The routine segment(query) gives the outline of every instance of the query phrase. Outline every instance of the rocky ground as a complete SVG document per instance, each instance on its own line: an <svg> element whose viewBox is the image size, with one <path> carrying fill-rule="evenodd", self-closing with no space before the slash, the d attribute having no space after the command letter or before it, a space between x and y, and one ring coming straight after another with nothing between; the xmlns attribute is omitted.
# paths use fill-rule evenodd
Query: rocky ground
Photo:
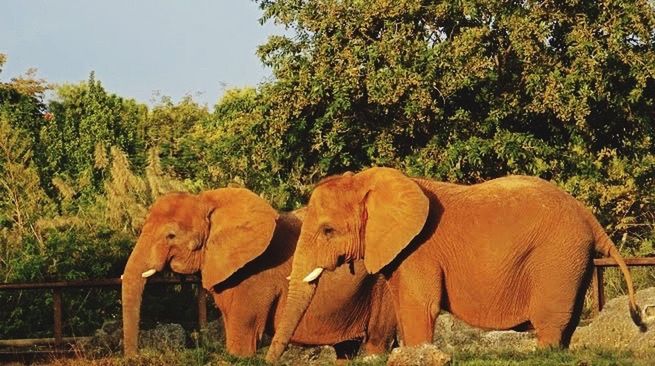
<svg viewBox="0 0 655 366"><path fill-rule="evenodd" d="M653 352L655 348L655 287L637 291L637 302L642 308L644 315L644 320L648 329L644 333L634 324L628 314L628 303L627 296L618 297L609 301L598 316L588 325L577 329L572 338L571 348L598 347L613 349L630 350L638 354Z"/></svg>
<svg viewBox="0 0 655 366"><path fill-rule="evenodd" d="M500 352L529 353L536 349L536 340L532 332L499 331L484 331L467 325L447 313L443 313L438 317L433 344L412 348L397 348L387 356L379 357L363 357L358 359L359 364L384 364L386 359L387 365L444 365L450 363L452 354L471 353ZM601 314L588 325L579 327L574 334L571 346L572 350L580 350L597 348L629 351L644 357L651 357L655 351L655 287L637 292L638 302L644 310L646 323L649 329L643 333L632 322L628 312L626 296L616 298L608 302ZM217 321L209 324L208 328L201 333L194 332L189 336L179 324L161 324L150 330L141 331L140 347L149 349L169 351L195 345L217 349L217 344L222 344L224 340L221 324ZM98 331L92 339L80 346L85 355L96 357L120 353L121 332L120 323L108 322ZM283 364L323 365L336 363L336 354L332 347L305 347L291 346L282 359Z"/></svg>

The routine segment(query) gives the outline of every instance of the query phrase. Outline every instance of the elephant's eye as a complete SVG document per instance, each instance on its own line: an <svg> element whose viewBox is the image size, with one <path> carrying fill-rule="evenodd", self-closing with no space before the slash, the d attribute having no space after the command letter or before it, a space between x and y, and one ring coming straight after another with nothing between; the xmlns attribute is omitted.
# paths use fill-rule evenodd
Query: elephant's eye
<svg viewBox="0 0 655 366"><path fill-rule="evenodd" d="M175 233L171 232L169 233L168 233L166 237L168 239L166 240L171 240L175 238L176 237Z"/></svg>
<svg viewBox="0 0 655 366"><path fill-rule="evenodd" d="M321 229L321 233L326 237L329 238L333 236L335 232L335 229L332 227L328 225L322 225L320 231Z"/></svg>

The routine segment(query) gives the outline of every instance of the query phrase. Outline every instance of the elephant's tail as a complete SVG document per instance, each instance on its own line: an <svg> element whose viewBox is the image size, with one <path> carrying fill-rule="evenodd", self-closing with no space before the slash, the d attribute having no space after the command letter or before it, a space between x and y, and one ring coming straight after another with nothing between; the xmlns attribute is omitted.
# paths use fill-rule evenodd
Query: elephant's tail
<svg viewBox="0 0 655 366"><path fill-rule="evenodd" d="M595 229L595 246L596 250L604 255L612 258L618 265L625 278L628 290L630 315L634 323L639 327L640 331L644 332L648 329L642 318L642 312L636 301L636 297L631 274L623 258L614 244L594 217Z"/></svg>

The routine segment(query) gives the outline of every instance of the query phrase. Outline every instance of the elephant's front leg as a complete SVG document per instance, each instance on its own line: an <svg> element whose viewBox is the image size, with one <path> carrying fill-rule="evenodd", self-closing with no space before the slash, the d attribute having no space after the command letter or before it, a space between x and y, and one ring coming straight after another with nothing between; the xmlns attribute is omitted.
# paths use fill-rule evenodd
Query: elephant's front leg
<svg viewBox="0 0 655 366"><path fill-rule="evenodd" d="M399 326L403 346L412 346L432 342L435 322L440 310L442 291L442 276L440 272L432 275L418 274L402 272L395 278L396 274L390 278L390 288L393 294L395 311Z"/></svg>
<svg viewBox="0 0 655 366"><path fill-rule="evenodd" d="M261 336L264 326L263 322L259 320L256 314L233 311L230 315L223 314L225 328L226 344L227 351L233 355L241 357L247 357L252 356L256 353L257 343Z"/></svg>
<svg viewBox="0 0 655 366"><path fill-rule="evenodd" d="M394 306L387 281L380 281L375 285L372 296L370 310L370 317L367 326L367 336L362 346L364 353L368 355L384 353L389 349L394 340L397 329L397 321L394 310Z"/></svg>

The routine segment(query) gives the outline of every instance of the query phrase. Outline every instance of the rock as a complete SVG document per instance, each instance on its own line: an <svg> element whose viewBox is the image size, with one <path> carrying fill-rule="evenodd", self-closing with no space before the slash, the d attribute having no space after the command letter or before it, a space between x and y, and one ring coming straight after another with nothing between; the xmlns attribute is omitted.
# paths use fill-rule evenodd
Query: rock
<svg viewBox="0 0 655 366"><path fill-rule="evenodd" d="M122 353L122 322L118 320L105 321L100 329L96 330L93 336L88 340L78 342L78 347L84 351L86 355L94 357L100 357ZM187 344L187 339L186 332L180 324L157 324L155 328L148 330L141 330L139 334L139 348L142 349L148 348L154 350L173 350L185 348ZM217 321L209 323L207 327L194 337L192 337L199 345L207 347L212 345L216 348L224 343L224 334L222 325Z"/></svg>
<svg viewBox="0 0 655 366"><path fill-rule="evenodd" d="M435 330L433 339L433 343L447 352L470 351L507 351L530 352L536 349L536 338L534 332L498 331L487 331L473 327L458 319L446 312L442 312L438 317L435 323Z"/></svg>
<svg viewBox="0 0 655 366"><path fill-rule="evenodd" d="M424 344L419 346L409 347L400 347L393 350L390 355L387 362L387 366L440 366L449 365L451 361L451 357L447 354L443 352L436 346L432 344Z"/></svg>
<svg viewBox="0 0 655 366"><path fill-rule="evenodd" d="M330 346L310 347L304 347L290 344L280 359L280 363L284 365L313 365L317 366L322 365L334 365L337 361L337 356L334 348Z"/></svg>
<svg viewBox="0 0 655 366"><path fill-rule="evenodd" d="M156 350L168 350L181 349L186 346L186 336L185 331L181 325L177 324L157 324L154 329L142 331L140 332L139 343L139 348L148 348Z"/></svg>
<svg viewBox="0 0 655 366"><path fill-rule="evenodd" d="M386 357L382 354L369 354L371 355L360 356L360 357L355 360L357 360L359 364L372 365L381 365Z"/></svg>
<svg viewBox="0 0 655 366"><path fill-rule="evenodd" d="M206 327L199 331L192 331L191 336L193 343L204 348L211 349L215 349L222 348L225 343L225 336L224 329L222 321L218 320L214 320L209 322Z"/></svg>
<svg viewBox="0 0 655 366"><path fill-rule="evenodd" d="M122 344L122 325L120 321L116 320L110 320L104 322L100 329L96 330L91 339L79 342L77 345L83 350L86 355L97 357L107 356L113 354L121 352Z"/></svg>
<svg viewBox="0 0 655 366"><path fill-rule="evenodd" d="M211 363L211 362L205 365L206 366L210 366L214 365L215 366L231 366L234 364L228 361L223 360L219 360L214 363Z"/></svg>
<svg viewBox="0 0 655 366"><path fill-rule="evenodd" d="M519 332L510 330L508 331L490 331L483 334L480 347L484 349L507 350L512 350L520 352L530 352L535 350L537 345L536 337L534 332Z"/></svg>
<svg viewBox="0 0 655 366"><path fill-rule="evenodd" d="M101 330L105 332L107 334L114 334L114 335L119 333L122 334L122 322L119 320L108 320L110 321L105 321L101 327Z"/></svg>
<svg viewBox="0 0 655 366"><path fill-rule="evenodd" d="M648 328L647 332L641 332L631 319L628 308L628 296L623 296L615 298L606 303L599 315L588 325L577 329L572 338L571 348L599 347L634 351L637 355L655 351L655 314L652 314L655 309L655 287L646 289L637 292L637 302L642 308L646 314L644 320Z"/></svg>

